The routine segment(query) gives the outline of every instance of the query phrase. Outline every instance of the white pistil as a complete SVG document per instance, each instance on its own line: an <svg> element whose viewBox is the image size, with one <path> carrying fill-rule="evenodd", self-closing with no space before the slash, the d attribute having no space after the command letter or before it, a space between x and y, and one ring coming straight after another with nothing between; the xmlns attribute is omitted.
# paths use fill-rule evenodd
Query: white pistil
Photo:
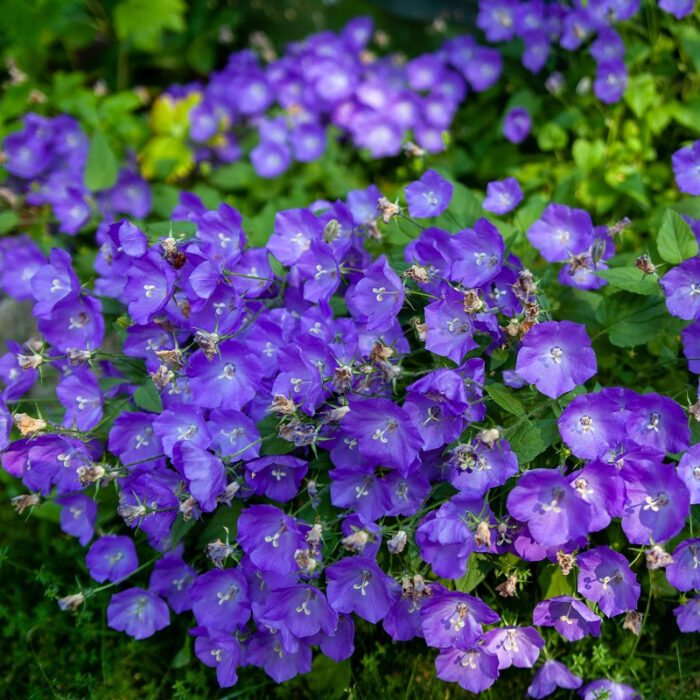
<svg viewBox="0 0 700 700"><path fill-rule="evenodd" d="M556 364L561 364L561 359L563 355L563 350L558 346L553 346L550 350L549 354L547 356L552 358Z"/></svg>
<svg viewBox="0 0 700 700"><path fill-rule="evenodd" d="M362 573L361 583L352 585L354 590L360 590L362 596L367 596L366 588L369 584L372 576L371 572L367 570L363 570Z"/></svg>

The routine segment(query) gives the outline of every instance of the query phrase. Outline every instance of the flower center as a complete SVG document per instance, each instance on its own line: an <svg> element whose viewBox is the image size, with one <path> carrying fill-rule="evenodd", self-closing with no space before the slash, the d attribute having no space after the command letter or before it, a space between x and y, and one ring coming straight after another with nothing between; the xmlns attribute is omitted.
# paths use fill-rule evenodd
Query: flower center
<svg viewBox="0 0 700 700"><path fill-rule="evenodd" d="M556 364L561 364L561 359L563 355L563 350L558 346L553 346L550 350L548 356L552 358Z"/></svg>

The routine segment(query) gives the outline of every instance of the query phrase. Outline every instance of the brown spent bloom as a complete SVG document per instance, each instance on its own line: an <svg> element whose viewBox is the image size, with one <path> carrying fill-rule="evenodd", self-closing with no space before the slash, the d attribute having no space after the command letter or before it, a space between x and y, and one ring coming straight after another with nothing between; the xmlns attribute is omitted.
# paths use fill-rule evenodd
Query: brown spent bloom
<svg viewBox="0 0 700 700"><path fill-rule="evenodd" d="M524 301L537 292L532 273L529 270L525 269L519 272L518 279L512 286L513 291L518 298L522 301Z"/></svg>
<svg viewBox="0 0 700 700"><path fill-rule="evenodd" d="M92 356L92 352L89 350L85 350L74 348L66 348L66 354L68 355L69 363L73 366L77 366L84 362L89 361Z"/></svg>
<svg viewBox="0 0 700 700"><path fill-rule="evenodd" d="M561 550L557 552L557 561L561 569L563 575L566 576L570 573L575 563L575 557L570 554L566 554Z"/></svg>
<svg viewBox="0 0 700 700"><path fill-rule="evenodd" d="M425 149L422 148L413 142L409 140L403 147L404 154L409 157L423 157L426 153Z"/></svg>
<svg viewBox="0 0 700 700"><path fill-rule="evenodd" d="M16 356L19 365L22 370L36 369L43 363L44 359L41 355L36 354L28 355L17 353Z"/></svg>
<svg viewBox="0 0 700 700"><path fill-rule="evenodd" d="M292 400L281 394L276 394L266 412L274 412L286 415L290 415L296 412L296 406Z"/></svg>
<svg viewBox="0 0 700 700"><path fill-rule="evenodd" d="M690 406L688 410L690 416L692 416L696 421L700 422L700 398L696 403Z"/></svg>
<svg viewBox="0 0 700 700"><path fill-rule="evenodd" d="M478 440L487 447L492 448L494 445L501 437L500 432L497 428L491 428L489 429L483 429L477 433L476 438Z"/></svg>
<svg viewBox="0 0 700 700"><path fill-rule="evenodd" d="M211 560L215 567L222 569L225 561L233 552L233 547L217 538L216 540L207 544L206 549L206 555Z"/></svg>
<svg viewBox="0 0 700 700"><path fill-rule="evenodd" d="M182 352L178 347L171 350L163 350L155 351L156 356L168 367L172 369L179 369L182 365Z"/></svg>
<svg viewBox="0 0 700 700"><path fill-rule="evenodd" d="M57 602L61 610L65 611L69 610L74 611L84 602L85 598L82 593L77 593L60 598Z"/></svg>
<svg viewBox="0 0 700 700"><path fill-rule="evenodd" d="M646 558L647 568L651 570L655 570L660 568L664 568L669 565L674 561L671 555L667 552L659 545L654 545L647 550L646 551Z"/></svg>
<svg viewBox="0 0 700 700"><path fill-rule="evenodd" d="M515 596L517 588L518 580L517 575L512 574L507 577L506 581L496 586L495 590L498 591L501 597L511 597Z"/></svg>
<svg viewBox="0 0 700 700"><path fill-rule="evenodd" d="M488 521L480 521L477 526L476 532L474 540L477 546L484 546L491 547L491 542L490 527Z"/></svg>
<svg viewBox="0 0 700 700"><path fill-rule="evenodd" d="M376 362L386 360L392 357L395 353L395 351L392 347L384 345L381 341L376 341L374 344L370 354L370 360Z"/></svg>
<svg viewBox="0 0 700 700"><path fill-rule="evenodd" d="M14 422L23 437L30 436L47 428L47 422L39 418L34 418L25 413L16 413L13 417Z"/></svg>
<svg viewBox="0 0 700 700"><path fill-rule="evenodd" d="M21 515L26 508L35 506L39 504L39 496L35 494L24 494L10 499L12 507Z"/></svg>
<svg viewBox="0 0 700 700"><path fill-rule="evenodd" d="M646 274L651 275L655 274L656 270L656 266L654 265L646 254L640 256L636 259L635 266L640 270Z"/></svg>
<svg viewBox="0 0 700 700"><path fill-rule="evenodd" d="M166 388L170 382L174 379L174 373L167 365L161 364L155 372L151 372L150 376L155 386L158 390L162 390Z"/></svg>
<svg viewBox="0 0 700 700"><path fill-rule="evenodd" d="M623 622L623 629L628 629L636 636L640 636L643 618L643 614L635 610L631 611L628 611Z"/></svg>
<svg viewBox="0 0 700 700"><path fill-rule="evenodd" d="M407 543L407 534L404 530L399 530L392 538L387 541L387 547L390 553L395 554L401 553L404 549Z"/></svg>
<svg viewBox="0 0 700 700"><path fill-rule="evenodd" d="M221 337L216 333L211 333L203 331L197 331L195 335L195 340L202 349L207 360L212 360L217 353L218 343Z"/></svg>
<svg viewBox="0 0 700 700"><path fill-rule="evenodd" d="M478 313L483 308L484 304L483 299L480 298L478 289L469 289L464 292L463 304L466 313L471 314Z"/></svg>
<svg viewBox="0 0 700 700"><path fill-rule="evenodd" d="M430 276L428 270L424 267L417 264L413 264L401 274L406 278L411 279L419 283L426 283L430 281Z"/></svg>
<svg viewBox="0 0 700 700"><path fill-rule="evenodd" d="M377 210L380 212L383 223L388 224L392 218L399 215L402 209L395 203L390 201L385 197L383 196L378 199Z"/></svg>
<svg viewBox="0 0 700 700"><path fill-rule="evenodd" d="M87 486L101 479L105 476L106 472L105 468L100 465L88 465L80 467L75 471L82 486Z"/></svg>

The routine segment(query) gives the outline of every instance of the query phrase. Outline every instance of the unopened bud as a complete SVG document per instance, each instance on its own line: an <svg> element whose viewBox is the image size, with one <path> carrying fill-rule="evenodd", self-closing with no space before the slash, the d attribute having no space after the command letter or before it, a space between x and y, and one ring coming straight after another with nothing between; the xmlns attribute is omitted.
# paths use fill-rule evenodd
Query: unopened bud
<svg viewBox="0 0 700 700"><path fill-rule="evenodd" d="M22 436L29 436L47 428L47 423L42 419L33 418L27 414L23 413L18 413L13 416L14 422Z"/></svg>
<svg viewBox="0 0 700 700"><path fill-rule="evenodd" d="M602 260L606 250L606 240L603 238L596 238L593 243L591 247L591 258L594 264L598 264Z"/></svg>
<svg viewBox="0 0 700 700"><path fill-rule="evenodd" d="M77 593L58 599L58 604L61 610L65 611L69 610L74 611L84 602L85 598L82 593Z"/></svg>
<svg viewBox="0 0 700 700"><path fill-rule="evenodd" d="M621 233L631 222L628 217L624 217L614 225L608 228L608 234L611 236Z"/></svg>
<svg viewBox="0 0 700 700"><path fill-rule="evenodd" d="M38 505L39 501L39 496L35 494L24 494L10 499L12 507L21 515L26 508Z"/></svg>
<svg viewBox="0 0 700 700"><path fill-rule="evenodd" d="M336 239L340 232L340 225L337 219L332 219L324 226L323 235L323 240L328 243L330 243Z"/></svg>
<svg viewBox="0 0 700 700"><path fill-rule="evenodd" d="M387 547L390 553L395 554L401 553L404 549L407 543L407 534L404 530L399 530L392 538L387 541Z"/></svg>

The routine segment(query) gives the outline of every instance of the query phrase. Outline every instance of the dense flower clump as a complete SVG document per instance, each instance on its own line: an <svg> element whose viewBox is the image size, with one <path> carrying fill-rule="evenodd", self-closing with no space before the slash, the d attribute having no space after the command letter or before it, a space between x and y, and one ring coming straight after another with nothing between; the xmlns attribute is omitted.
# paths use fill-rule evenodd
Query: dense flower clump
<svg viewBox="0 0 700 700"><path fill-rule="evenodd" d="M700 478L684 408L667 396L611 387L587 391L584 386L597 373L597 359L584 325L552 319L542 307L537 282L508 249L497 225L483 217L453 233L445 228L454 186L432 170L404 190L411 218L373 187L349 193L347 200L278 212L272 235L264 248L248 247L239 212L226 204L209 211L193 194L183 194L171 218L193 223L194 234L151 240L126 218L100 228L94 292L80 284L68 253L56 248L47 258L25 238L5 240L3 290L18 299L32 299L41 338L14 345L0 361L4 390L0 407L2 466L30 491L14 500L20 510L52 498L63 507L60 526L87 546L86 566L95 582L126 586L109 602L107 624L140 640L169 625L171 611L194 617L195 654L215 670L221 686L235 685L239 666L258 665L278 683L311 669L312 648L337 661L353 654L353 615L379 625L396 641L420 637L437 650L437 676L478 693L492 685L503 668L534 668L551 627L567 641L599 636L606 617L640 618L638 572L625 553L591 543L590 536L619 519L629 544L644 546L649 568L666 567L668 582L685 594L675 611L681 631L700 629L697 566L700 541L686 538L670 555L661 546L684 529L691 503L700 503ZM561 438L576 459L555 468L527 464L515 430L504 431L487 412L490 396L508 399L505 386L532 385L549 399L565 400L557 422ZM605 282L594 274L614 249L611 232L582 211L551 203L527 233L547 261L581 259L586 275L564 276L561 281L587 290ZM502 570L501 597L513 596L526 578L527 563L549 559L577 576L577 590L536 603L531 620L512 625L462 584L478 556L497 559L508 555L514 563ZM205 549L212 568L198 571L187 562L186 529L233 509L236 529L221 528ZM373 254L383 221L409 220L422 229L399 261ZM550 658L536 672L528 694L543 698L557 687L580 688L584 680ZM20 411L38 377L55 379L63 419ZM118 488L118 515L133 534L104 534L96 525L100 492L110 483ZM157 554L147 589L127 581L142 568L133 541L142 533ZM693 257L663 278L669 303L692 275ZM117 315L124 346L118 355L103 350L107 317ZM580 691L587 698L600 688L614 688L617 697L636 697L631 687L595 679ZM492 183L486 202L519 191L518 182ZM512 368L486 372L493 350L508 354ZM92 592L90 587L61 599L62 608L77 607ZM692 308L692 287L683 309Z"/></svg>

